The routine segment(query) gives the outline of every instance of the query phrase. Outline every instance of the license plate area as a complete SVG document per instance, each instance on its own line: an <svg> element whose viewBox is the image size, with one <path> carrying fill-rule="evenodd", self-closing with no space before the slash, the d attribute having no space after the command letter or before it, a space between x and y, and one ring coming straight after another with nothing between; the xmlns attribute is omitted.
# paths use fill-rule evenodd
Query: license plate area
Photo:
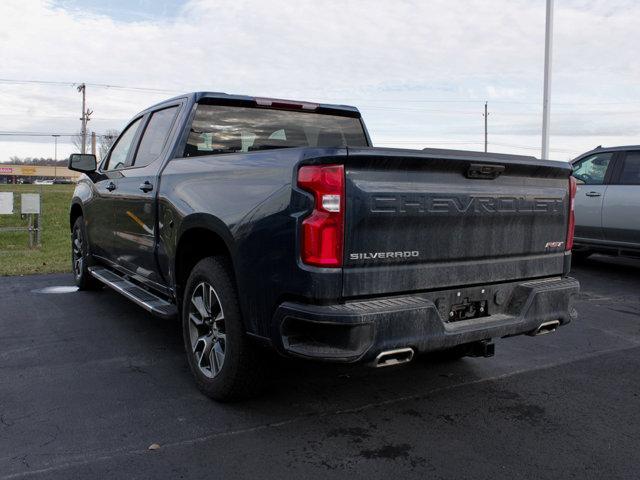
<svg viewBox="0 0 640 480"><path fill-rule="evenodd" d="M461 302L456 304L452 304L449 312L448 319L451 322L473 319L481 317L488 316L487 300L474 300L467 297Z"/></svg>

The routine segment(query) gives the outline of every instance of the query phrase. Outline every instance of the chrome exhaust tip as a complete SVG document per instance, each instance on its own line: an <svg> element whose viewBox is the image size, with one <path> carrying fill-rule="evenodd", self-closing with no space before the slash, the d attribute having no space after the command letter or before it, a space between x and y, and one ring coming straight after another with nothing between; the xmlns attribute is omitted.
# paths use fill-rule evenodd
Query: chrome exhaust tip
<svg viewBox="0 0 640 480"><path fill-rule="evenodd" d="M554 320L552 321L544 322L534 331L532 335L535 336L543 335L555 332L555 331L560 325L560 320Z"/></svg>
<svg viewBox="0 0 640 480"><path fill-rule="evenodd" d="M377 368L389 366L397 365L410 362L413 358L414 354L414 350L411 348L402 348L382 352L377 356L374 362L374 366Z"/></svg>

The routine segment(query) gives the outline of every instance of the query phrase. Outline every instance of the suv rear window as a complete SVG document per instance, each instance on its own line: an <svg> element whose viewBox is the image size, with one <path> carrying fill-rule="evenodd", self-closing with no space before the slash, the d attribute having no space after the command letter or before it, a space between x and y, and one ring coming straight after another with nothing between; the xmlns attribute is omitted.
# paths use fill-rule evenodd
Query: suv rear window
<svg viewBox="0 0 640 480"><path fill-rule="evenodd" d="M184 154L185 157L238 152L247 152L260 150L308 146L313 147L366 146L367 141L360 119L351 117L316 113L246 107L199 104L191 128Z"/></svg>
<svg viewBox="0 0 640 480"><path fill-rule="evenodd" d="M620 184L635 185L640 185L640 151L629 151L626 155L621 175L620 176Z"/></svg>

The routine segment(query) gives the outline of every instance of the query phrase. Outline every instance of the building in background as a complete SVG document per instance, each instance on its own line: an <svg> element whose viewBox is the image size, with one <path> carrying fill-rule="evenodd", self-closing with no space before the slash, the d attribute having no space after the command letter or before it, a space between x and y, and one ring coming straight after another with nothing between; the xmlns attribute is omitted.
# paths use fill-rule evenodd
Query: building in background
<svg viewBox="0 0 640 480"><path fill-rule="evenodd" d="M0 184L33 183L36 181L48 180L54 183L69 183L76 182L81 174L70 170L62 166L46 166L24 165L16 165L0 163Z"/></svg>

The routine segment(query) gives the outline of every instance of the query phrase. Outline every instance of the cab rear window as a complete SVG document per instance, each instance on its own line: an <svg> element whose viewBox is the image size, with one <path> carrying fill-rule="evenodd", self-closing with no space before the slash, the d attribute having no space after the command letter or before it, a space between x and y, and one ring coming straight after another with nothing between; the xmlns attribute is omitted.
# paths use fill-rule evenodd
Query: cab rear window
<svg viewBox="0 0 640 480"><path fill-rule="evenodd" d="M349 146L356 147L367 146L367 141L360 118L317 113L246 107L199 104L192 124L184 154L185 157L297 147L334 147Z"/></svg>

